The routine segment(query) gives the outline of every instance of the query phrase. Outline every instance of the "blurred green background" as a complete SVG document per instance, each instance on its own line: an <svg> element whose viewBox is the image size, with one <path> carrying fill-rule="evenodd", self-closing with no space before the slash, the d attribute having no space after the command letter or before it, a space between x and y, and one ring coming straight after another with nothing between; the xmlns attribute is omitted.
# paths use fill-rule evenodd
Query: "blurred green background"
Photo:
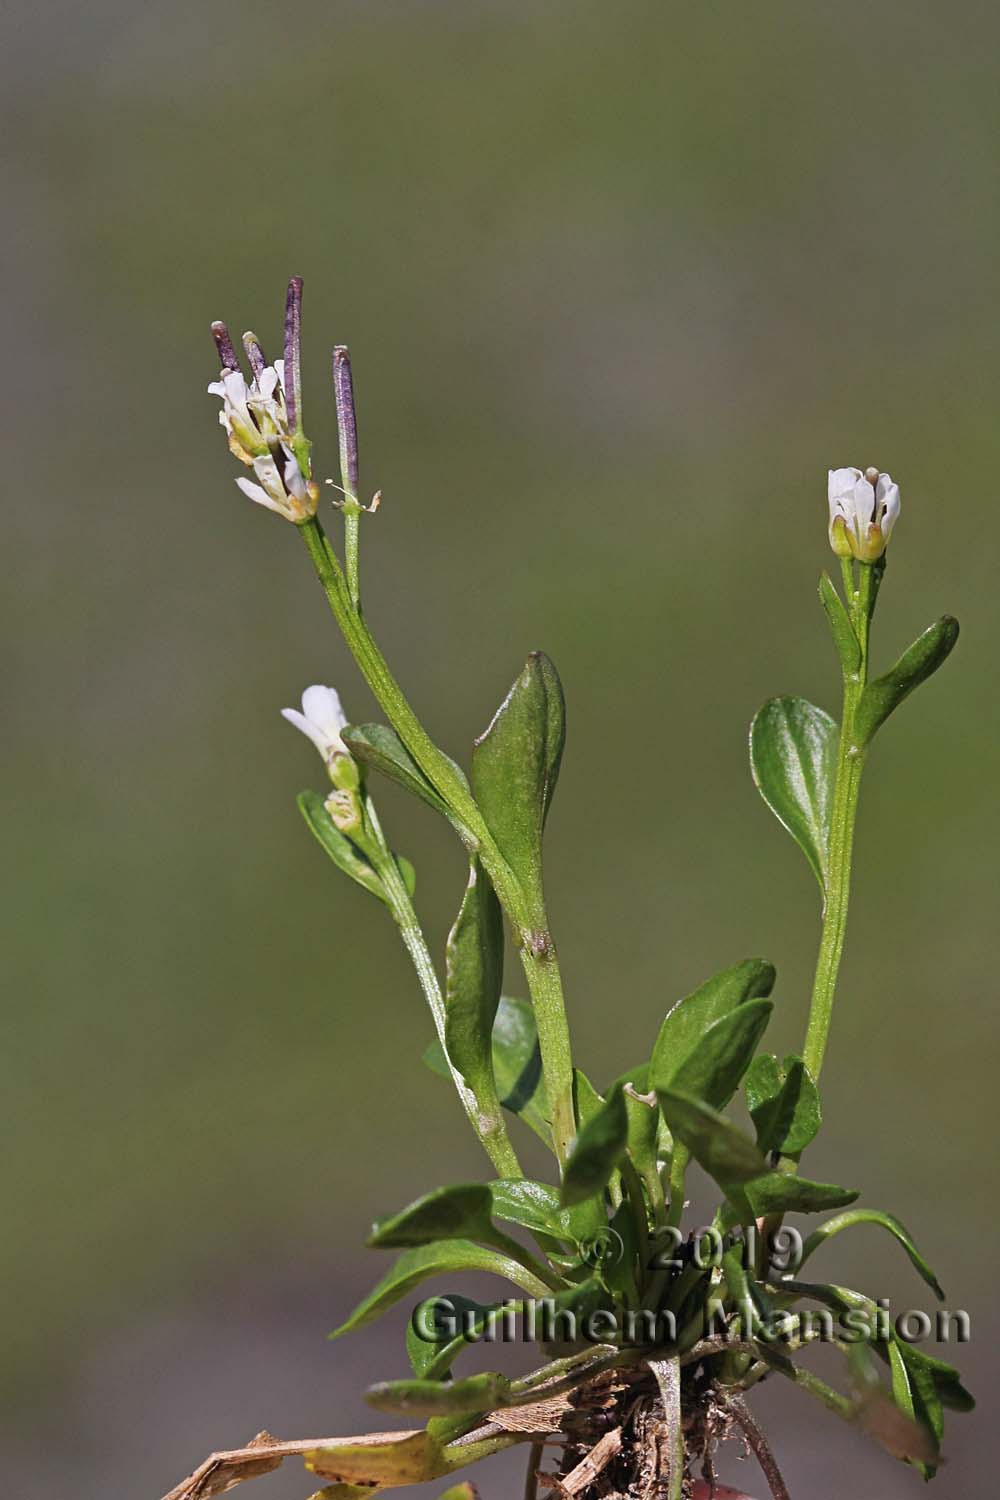
<svg viewBox="0 0 1000 1500"><path fill-rule="evenodd" d="M825 469L849 463L890 468L904 495L875 637L883 665L944 609L964 625L956 656L879 738L864 788L854 907L812 1175L849 1182L911 1225L975 1336L956 1358L988 1407L995 1254L998 441L996 7L978 3L532 4L385 0L135 6L13 3L5 55L7 418L19 462L6 472L3 634L7 875L4 911L6 1159L4 1453L14 1495L157 1498L212 1448L242 1442L264 1424L283 1437L374 1426L357 1393L368 1379L404 1373L398 1319L337 1345L323 1338L385 1264L360 1246L370 1219L423 1189L485 1169L450 1091L418 1065L431 1026L386 914L327 865L297 817L293 794L323 778L313 752L277 716L313 680L336 683L356 718L372 713L291 528L241 498L205 386L217 371L206 327L219 316L277 346L286 277L306 277L306 408L320 474L336 472L328 348L346 340L354 351L365 487L385 495L363 538L368 619L431 730L459 757L488 720L529 648L544 647L560 667L569 703L569 744L548 838L548 880L580 1064L599 1080L634 1062L673 1000L736 957L762 952L779 965L775 1043L800 1042L817 935L817 891L803 860L755 795L746 765L746 724L763 698L794 690L836 711L836 668L814 587L827 564ZM792 1391L761 1401L795 1496L915 1496L920 1481ZM388 788L380 801L394 840L418 865L420 907L439 948L464 884L462 853L443 827ZM823 1253L825 1269L904 1306L925 1306L924 1290L895 1248L862 1231ZM995 1423L954 1418L937 1495L958 1498L987 1465ZM297 1465L252 1491L281 1500L310 1490ZM511 1494L520 1480L502 1464L477 1474L486 1500Z"/></svg>

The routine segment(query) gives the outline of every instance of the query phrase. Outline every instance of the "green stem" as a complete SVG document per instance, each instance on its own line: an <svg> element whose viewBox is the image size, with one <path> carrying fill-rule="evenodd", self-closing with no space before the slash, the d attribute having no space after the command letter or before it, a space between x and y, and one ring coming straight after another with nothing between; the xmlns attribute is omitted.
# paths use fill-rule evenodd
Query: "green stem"
<svg viewBox="0 0 1000 1500"><path fill-rule="evenodd" d="M386 842L371 798L366 795L363 803L371 837L365 841L364 851L380 878L391 910L427 1001L455 1087L467 1116L500 1177L519 1177L523 1175L502 1118L488 1119L480 1111L475 1096L449 1058L446 1043L446 1010L437 973L413 904L396 862Z"/></svg>
<svg viewBox="0 0 1000 1500"><path fill-rule="evenodd" d="M827 1043L847 923L854 833L865 752L855 736L855 716L868 676L869 633L878 585L878 565L860 564L860 582L856 591L850 565L845 562L844 572L848 606L860 647L860 661L856 672L844 675L843 710L832 808L827 883L821 938L813 987L803 1060L815 1080L819 1078Z"/></svg>
<svg viewBox="0 0 1000 1500"><path fill-rule="evenodd" d="M344 507L345 541L345 569L349 595L355 611L360 615L360 584L359 561L360 525L360 511L356 501L353 506L348 502Z"/></svg>
<svg viewBox="0 0 1000 1500"><path fill-rule="evenodd" d="M314 518L298 526L343 637L372 692L410 754L451 809L464 830L463 836L471 851L477 852L509 919L519 951L535 1013L542 1061L552 1113L553 1146L562 1166L576 1132L570 1040L558 960L543 912L531 911L518 883L492 836L463 778L430 738L410 706L353 602L347 579L319 522Z"/></svg>

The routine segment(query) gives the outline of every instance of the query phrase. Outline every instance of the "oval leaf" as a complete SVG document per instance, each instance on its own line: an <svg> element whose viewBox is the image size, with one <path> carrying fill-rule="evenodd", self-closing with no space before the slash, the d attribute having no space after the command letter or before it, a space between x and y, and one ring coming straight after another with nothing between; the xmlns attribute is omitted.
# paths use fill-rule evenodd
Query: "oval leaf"
<svg viewBox="0 0 1000 1500"><path fill-rule="evenodd" d="M541 901L541 861L542 833L558 775L565 739L565 709L561 684L553 665L543 653L533 652L483 735L475 743L471 767L472 790L487 825L525 893Z"/></svg>
<svg viewBox="0 0 1000 1500"><path fill-rule="evenodd" d="M747 959L720 972L673 1006L664 1019L653 1050L648 1073L649 1087L653 1087L653 1079L658 1080L657 1087L668 1088L678 1070L714 1023L749 1000L768 996L773 988L775 971L772 965L761 959Z"/></svg>
<svg viewBox="0 0 1000 1500"><path fill-rule="evenodd" d="M766 1162L751 1139L718 1112L699 1100L673 1090L658 1091L661 1109L674 1136L682 1142L707 1173L726 1191L729 1185L743 1183L766 1173Z"/></svg>
<svg viewBox="0 0 1000 1500"><path fill-rule="evenodd" d="M341 732L341 737L357 761L378 771L436 810L450 816L448 805L411 756L394 730L384 724L347 725ZM464 783L466 779L460 767L452 761L451 766Z"/></svg>
<svg viewBox="0 0 1000 1500"><path fill-rule="evenodd" d="M863 692L855 718L855 728L861 746L869 743L880 726L906 697L941 666L958 640L959 624L954 617L944 616L928 628L903 654L889 672L867 684Z"/></svg>
<svg viewBox="0 0 1000 1500"><path fill-rule="evenodd" d="M423 1196L399 1212L376 1221L367 1242L368 1248L401 1248L425 1244L433 1240L460 1238L492 1240L495 1233L491 1218L492 1198L489 1186L482 1184L469 1184L440 1188Z"/></svg>
<svg viewBox="0 0 1000 1500"><path fill-rule="evenodd" d="M501 908L491 885L478 860L472 860L468 883L456 921L449 935L446 948L445 1037L448 1055L472 1092L485 1128L495 1135L505 1135L493 1069L492 1034L500 998L503 968L504 935Z"/></svg>
<svg viewBox="0 0 1000 1500"><path fill-rule="evenodd" d="M660 1076L655 1065L651 1069L651 1082L654 1089L673 1089L701 1100L715 1109L723 1109L732 1097L751 1062L773 1008L771 1000L757 999L739 1006L713 1023L678 1068L669 1068L667 1077Z"/></svg>
<svg viewBox="0 0 1000 1500"><path fill-rule="evenodd" d="M337 867L357 883L384 902L387 900L379 876L346 836L337 829L325 807L323 797L315 791L307 790L298 795L297 804L307 825L317 841Z"/></svg>
<svg viewBox="0 0 1000 1500"><path fill-rule="evenodd" d="M829 1211L856 1201L859 1192L830 1184L816 1182L773 1170L745 1184L745 1193L757 1218L787 1212L808 1213Z"/></svg>
<svg viewBox="0 0 1000 1500"><path fill-rule="evenodd" d="M577 1204L603 1191L625 1150L628 1131L628 1119L622 1089L616 1086L606 1102L597 1107L579 1131L569 1153L562 1182L561 1201L564 1206Z"/></svg>
<svg viewBox="0 0 1000 1500"><path fill-rule="evenodd" d="M501 1405L510 1389L511 1380L499 1373L485 1372L464 1379L446 1382L436 1380L420 1379L380 1382L370 1387L365 1394L366 1402L377 1410L407 1414L412 1413L434 1416L468 1412L488 1412Z"/></svg>
<svg viewBox="0 0 1000 1500"><path fill-rule="evenodd" d="M826 896L831 809L838 751L839 727L827 713L799 697L780 697L765 703L753 720L750 731L750 753L753 778L765 802L803 850Z"/></svg>
<svg viewBox="0 0 1000 1500"><path fill-rule="evenodd" d="M758 1145L762 1151L795 1154L801 1153L815 1137L821 1125L822 1119L818 1089L802 1059L794 1055L787 1055L781 1065L772 1054L763 1054L755 1058L746 1076L745 1086L748 1108L756 1128Z"/></svg>

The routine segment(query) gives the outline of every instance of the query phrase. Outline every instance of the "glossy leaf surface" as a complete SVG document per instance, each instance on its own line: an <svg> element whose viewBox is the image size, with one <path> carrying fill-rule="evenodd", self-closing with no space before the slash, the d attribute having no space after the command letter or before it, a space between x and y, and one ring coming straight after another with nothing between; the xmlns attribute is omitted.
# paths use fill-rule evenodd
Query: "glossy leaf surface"
<svg viewBox="0 0 1000 1500"><path fill-rule="evenodd" d="M856 1191L775 1171L767 1173L745 1184L745 1193L757 1217L780 1213L809 1213L829 1211L854 1202L859 1195Z"/></svg>
<svg viewBox="0 0 1000 1500"><path fill-rule="evenodd" d="M830 822L840 729L827 713L801 698L788 696L768 700L756 714L750 728L750 753L753 778L765 802L803 850L825 895L827 885Z"/></svg>
<svg viewBox="0 0 1000 1500"><path fill-rule="evenodd" d="M323 797L315 791L307 790L298 795L297 804L308 827L328 856L340 870L364 888L384 902L386 898L379 876L346 836L337 829L325 807Z"/></svg>
<svg viewBox="0 0 1000 1500"><path fill-rule="evenodd" d="M502 996L493 1026L492 1043L493 1070L498 1094L503 1107L522 1118L548 1146L551 1141L547 1102L534 1014L528 1001ZM450 1078L443 1050L436 1038L422 1055L425 1065L441 1077Z"/></svg>
<svg viewBox="0 0 1000 1500"><path fill-rule="evenodd" d="M850 675L857 671L861 658L860 645L844 603L828 574L824 572L821 577L819 587L819 597L827 616L834 642L844 673Z"/></svg>
<svg viewBox="0 0 1000 1500"><path fill-rule="evenodd" d="M762 1054L755 1058L746 1075L745 1090L749 1112L756 1128L758 1145L763 1152L773 1151L785 1154L797 1154L804 1150L816 1136L822 1121L819 1092L802 1059L790 1053L781 1064L773 1054Z"/></svg>
<svg viewBox="0 0 1000 1500"><path fill-rule="evenodd" d="M561 685L553 665L543 653L532 653L484 734L475 743L471 766L472 791L493 837L526 894L541 902L541 867L542 833L559 772L565 738L565 708Z"/></svg>
<svg viewBox="0 0 1000 1500"><path fill-rule="evenodd" d="M929 627L903 654L889 672L867 684L862 695L855 718L856 731L861 745L868 744L881 725L908 695L939 668L947 658L959 638L959 623L954 617L944 616Z"/></svg>
<svg viewBox="0 0 1000 1500"><path fill-rule="evenodd" d="M756 998L738 1006L712 1023L679 1066L666 1069L666 1077L659 1073L656 1058L650 1072L651 1085L655 1090L672 1089L699 1099L715 1109L722 1109L732 1097L751 1062L773 1008L772 1001Z"/></svg>
<svg viewBox="0 0 1000 1500"><path fill-rule="evenodd" d="M564 1207L579 1203L603 1191L625 1150L628 1131L628 1119L621 1087L615 1087L607 1101L596 1108L582 1126L571 1147L562 1182L561 1201Z"/></svg>
<svg viewBox="0 0 1000 1500"><path fill-rule="evenodd" d="M772 965L761 959L748 959L736 964L712 977L696 990L676 1003L666 1015L654 1046L647 1076L650 1081L657 1079L657 1087L667 1088L679 1069L713 1023L748 1001L769 996L774 983L775 971Z"/></svg>
<svg viewBox="0 0 1000 1500"><path fill-rule="evenodd" d="M725 1191L728 1185L743 1183L766 1174L766 1162L751 1139L723 1116L699 1100L672 1090L658 1091L662 1111L675 1138L681 1141L703 1168Z"/></svg>
<svg viewBox="0 0 1000 1500"><path fill-rule="evenodd" d="M441 1188L424 1195L396 1214L384 1217L376 1222L367 1241L368 1248L403 1248L451 1238L490 1239L494 1232L491 1216L492 1198L489 1186L484 1184L468 1184Z"/></svg>
<svg viewBox="0 0 1000 1500"><path fill-rule="evenodd" d="M478 860L471 861L469 879L459 912L449 935L446 948L445 1035L448 1054L474 1096L484 1120L500 1124L500 1106L494 1077L492 1036L502 985L504 936L501 908L491 885Z"/></svg>

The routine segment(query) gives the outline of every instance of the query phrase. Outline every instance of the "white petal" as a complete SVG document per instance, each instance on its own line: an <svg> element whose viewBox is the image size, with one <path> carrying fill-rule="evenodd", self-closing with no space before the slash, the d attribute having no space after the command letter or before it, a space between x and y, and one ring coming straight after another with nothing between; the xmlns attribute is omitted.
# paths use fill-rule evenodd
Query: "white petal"
<svg viewBox="0 0 1000 1500"><path fill-rule="evenodd" d="M852 492L855 484L861 477L860 471L855 468L841 468L828 471L828 493L831 503L836 498Z"/></svg>
<svg viewBox="0 0 1000 1500"><path fill-rule="evenodd" d="M263 488L243 476L236 478L235 482L242 492L255 502L281 514L282 512L281 506L274 501Z"/></svg>
<svg viewBox="0 0 1000 1500"><path fill-rule="evenodd" d="M322 757L326 759L328 753L326 741L320 729L307 717L295 709L286 708L281 710L282 717L292 724L310 739Z"/></svg>
<svg viewBox="0 0 1000 1500"><path fill-rule="evenodd" d="M286 490L276 463L269 453L254 458L253 467L258 479L267 493L280 505L286 498Z"/></svg>
<svg viewBox="0 0 1000 1500"><path fill-rule="evenodd" d="M207 388L208 393L219 397L224 400L226 395L225 387L221 379L220 380L209 384Z"/></svg>
<svg viewBox="0 0 1000 1500"><path fill-rule="evenodd" d="M854 485L851 503L854 517L859 528L866 527L873 520L876 510L876 491L870 482L861 476Z"/></svg>
<svg viewBox="0 0 1000 1500"><path fill-rule="evenodd" d="M284 470L284 481L287 491L300 501L304 501L307 497L306 484L298 464L293 456L288 456Z"/></svg>
<svg viewBox="0 0 1000 1500"><path fill-rule="evenodd" d="M302 695L302 708L305 715L322 730L329 742L339 742L340 731L348 721L342 707L338 693L331 687L315 684L308 687Z"/></svg>
<svg viewBox="0 0 1000 1500"><path fill-rule="evenodd" d="M279 376L273 366L267 366L262 371L256 383L260 395L269 401L274 394L279 384Z"/></svg>
<svg viewBox="0 0 1000 1500"><path fill-rule="evenodd" d="M883 537L887 540L899 515L901 506L899 489L898 485L890 482L882 498L883 512L881 519L881 529ZM889 476L883 476L888 480Z"/></svg>

